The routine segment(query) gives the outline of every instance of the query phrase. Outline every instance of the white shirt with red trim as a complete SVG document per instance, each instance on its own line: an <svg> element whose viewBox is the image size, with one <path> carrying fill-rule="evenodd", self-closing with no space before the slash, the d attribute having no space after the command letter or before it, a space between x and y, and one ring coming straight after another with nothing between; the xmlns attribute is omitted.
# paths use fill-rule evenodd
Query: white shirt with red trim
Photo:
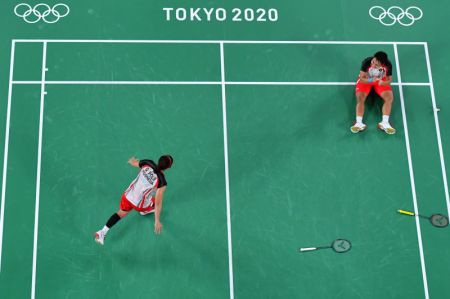
<svg viewBox="0 0 450 299"><path fill-rule="evenodd" d="M149 207L152 203L151 199L156 196L156 192L158 185L158 177L154 170L150 166L144 165L141 169L138 175L134 181L130 185L126 190L125 193L126 198L134 205L139 208L145 208Z"/></svg>
<svg viewBox="0 0 450 299"><path fill-rule="evenodd" d="M369 79L372 79L372 81L377 80L377 79L382 80L386 78L388 72L388 68L386 66L382 65L378 67L373 66L371 65L368 69L367 71Z"/></svg>

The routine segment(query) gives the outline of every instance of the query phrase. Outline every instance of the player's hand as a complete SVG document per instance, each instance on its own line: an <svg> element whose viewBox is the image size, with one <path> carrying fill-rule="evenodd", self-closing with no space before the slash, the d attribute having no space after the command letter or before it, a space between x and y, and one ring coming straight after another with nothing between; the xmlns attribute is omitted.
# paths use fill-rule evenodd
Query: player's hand
<svg viewBox="0 0 450 299"><path fill-rule="evenodd" d="M381 86L386 86L390 84L386 81L379 80L378 84Z"/></svg>
<svg viewBox="0 0 450 299"><path fill-rule="evenodd" d="M163 227L161 223L158 221L156 222L155 220L154 230L155 234L160 234L162 230L162 226Z"/></svg>
<svg viewBox="0 0 450 299"><path fill-rule="evenodd" d="M136 167L137 166L139 165L139 161L136 157L132 156L134 157L131 157L128 161L129 164Z"/></svg>

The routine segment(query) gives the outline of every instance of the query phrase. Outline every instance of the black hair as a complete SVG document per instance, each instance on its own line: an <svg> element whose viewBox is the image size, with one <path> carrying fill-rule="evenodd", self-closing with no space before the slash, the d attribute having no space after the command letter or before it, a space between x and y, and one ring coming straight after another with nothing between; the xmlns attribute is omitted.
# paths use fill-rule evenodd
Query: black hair
<svg viewBox="0 0 450 299"><path fill-rule="evenodd" d="M164 155L160 157L158 161L158 165L157 166L159 170L163 170L167 169L171 167L173 163L173 159L172 156L168 155Z"/></svg>
<svg viewBox="0 0 450 299"><path fill-rule="evenodd" d="M386 64L388 61L388 56L385 52L381 51L379 51L375 53L374 56L381 64Z"/></svg>

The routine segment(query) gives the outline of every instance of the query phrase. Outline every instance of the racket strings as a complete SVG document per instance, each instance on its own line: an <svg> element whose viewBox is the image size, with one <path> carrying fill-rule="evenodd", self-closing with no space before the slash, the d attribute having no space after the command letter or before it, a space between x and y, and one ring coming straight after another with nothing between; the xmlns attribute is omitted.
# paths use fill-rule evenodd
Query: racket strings
<svg viewBox="0 0 450 299"><path fill-rule="evenodd" d="M445 227L449 225L449 221L447 217L443 215L439 214L435 214L430 217L430 220L433 225L437 227Z"/></svg>

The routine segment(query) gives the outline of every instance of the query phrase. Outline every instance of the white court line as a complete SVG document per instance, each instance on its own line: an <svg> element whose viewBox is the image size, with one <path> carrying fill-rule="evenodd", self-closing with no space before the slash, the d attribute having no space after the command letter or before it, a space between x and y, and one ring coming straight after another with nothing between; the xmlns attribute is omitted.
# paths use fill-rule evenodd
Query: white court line
<svg viewBox="0 0 450 299"><path fill-rule="evenodd" d="M432 84L430 83L420 83L408 82L406 83L402 82L401 85L404 86L429 86ZM392 83L392 85L396 85L398 86L401 84L397 83Z"/></svg>
<svg viewBox="0 0 450 299"><path fill-rule="evenodd" d="M232 81L228 81L224 83L227 85L298 85L315 86L313 85L322 86L351 86L356 85L356 82L246 82L240 81L242 82ZM402 83L400 84L404 86L428 86L431 84L429 83L423 83L419 82L415 83L413 82L409 82L407 83ZM390 85L397 86L401 85L399 84L401 83L394 82Z"/></svg>
<svg viewBox="0 0 450 299"><path fill-rule="evenodd" d="M45 81L46 85L221 85L221 81ZM41 84L41 81L14 81L13 84L37 84L35 85Z"/></svg>
<svg viewBox="0 0 450 299"><path fill-rule="evenodd" d="M394 50L397 72L397 77L399 84L400 82L399 90L401 105L403 120L405 139L406 147L410 178L412 195L413 199L414 209L415 214L418 215L419 213L416 192L414 176L410 146L405 107L403 93L403 89L401 83L401 76L399 59L398 54L397 46L398 45L394 44ZM419 217L415 217L416 227L417 232L419 249L421 265L422 274L424 286L425 298L429 299L428 287L425 262L424 256L422 240L420 222Z"/></svg>
<svg viewBox="0 0 450 299"><path fill-rule="evenodd" d="M7 105L6 126L5 133L4 156L3 172L2 183L1 206L0 225L0 272L1 274L2 256L3 234L4 227L5 203L6 187L6 183L8 160L9 141L10 121L11 102L12 92L13 73L14 65L15 43L16 42L12 41L11 45L10 68L9 81L8 100Z"/></svg>
<svg viewBox="0 0 450 299"><path fill-rule="evenodd" d="M440 158L444 188L445 196L447 207L447 215L450 215L450 203L448 185L447 177L442 144L440 130L438 115L437 107L435 98L435 94L432 76L430 60L429 57L428 44L424 45L427 67L429 80L431 84L430 85L430 89L433 108L437 136L438 146Z"/></svg>
<svg viewBox="0 0 450 299"><path fill-rule="evenodd" d="M406 45L424 45L426 42L406 42L384 41L275 41L241 40L99 40L91 39L93 40L85 39L14 39L14 41L26 43L28 42L35 43L40 43L44 42L51 43L143 43L141 44L150 43L193 44L319 44L342 45L391 45L395 44Z"/></svg>
<svg viewBox="0 0 450 299"><path fill-rule="evenodd" d="M230 299L234 299L234 287L233 268L232 247L231 224L231 216L229 182L229 174L228 151L227 122L226 106L226 96L225 73L224 50L223 43L220 43L221 74L222 96L223 121L224 139L224 149L225 171L226 195L227 222L228 238L228 244L229 266L229 279L230 295Z"/></svg>
<svg viewBox="0 0 450 299"><path fill-rule="evenodd" d="M40 107L39 130L38 152L37 167L36 190L35 216L34 231L33 254L32 280L31 295L31 299L35 299L36 272L37 254L38 229L39 217L40 186L41 170L42 143L43 121L44 110L45 88L45 80L47 68L46 67L46 63L47 43L43 42L42 75L41 88Z"/></svg>
<svg viewBox="0 0 450 299"><path fill-rule="evenodd" d="M46 85L222 85L223 83L226 85L293 85L302 85L311 86L315 85L322 86L349 86L356 85L356 82L299 82L291 81L293 82L261 81L257 82L245 81L224 81L226 82L218 81L46 81ZM404 86L430 86L430 83L418 82L401 83ZM30 84L40 85L42 81L12 81L13 84ZM397 86L400 84L394 81L391 85Z"/></svg>

